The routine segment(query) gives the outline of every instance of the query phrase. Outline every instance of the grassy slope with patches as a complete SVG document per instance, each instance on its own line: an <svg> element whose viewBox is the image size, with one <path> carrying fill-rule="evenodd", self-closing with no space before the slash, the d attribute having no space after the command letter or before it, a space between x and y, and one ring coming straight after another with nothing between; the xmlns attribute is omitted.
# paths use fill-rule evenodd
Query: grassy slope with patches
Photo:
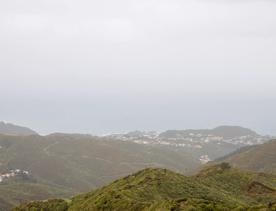
<svg viewBox="0 0 276 211"><path fill-rule="evenodd" d="M242 148L242 149L236 152L217 160L217 162L228 162L232 165L238 167L242 169L254 171L265 172L276 174L276 140L273 140L269 142L261 145L257 145L255 146Z"/></svg>
<svg viewBox="0 0 276 211"><path fill-rule="evenodd" d="M70 211L87 210L85 211L102 210L131 210L136 211L145 210L207 210L232 210L237 209L250 210L259 210L266 209L269 203L275 200L276 177L274 175L251 173L238 170L224 163L204 169L197 175L189 177L164 169L155 169L149 168L115 181L109 185L95 191L79 195L73 198L68 205L66 210ZM27 211L31 204L26 204L14 210L17 211ZM39 210L39 206L46 206L44 201L33 210ZM275 209L275 204L274 206L271 210Z"/></svg>

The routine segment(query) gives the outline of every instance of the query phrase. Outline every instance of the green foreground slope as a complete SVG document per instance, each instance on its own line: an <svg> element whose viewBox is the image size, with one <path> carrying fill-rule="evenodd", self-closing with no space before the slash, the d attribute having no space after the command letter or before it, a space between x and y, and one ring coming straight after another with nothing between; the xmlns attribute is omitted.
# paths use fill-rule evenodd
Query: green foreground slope
<svg viewBox="0 0 276 211"><path fill-rule="evenodd" d="M26 211L30 210L35 211L41 210L46 211L50 210L57 211L77 211L81 210L85 211L102 210L145 210L209 210L275 210L275 202L276 196L275 192L276 184L276 176L267 174L261 174L245 172L231 167L228 164L225 163L210 167L203 170L197 175L189 177L164 169L155 169L149 168L115 181L109 185L92 192L79 195L67 202L62 200L58 201L31 202L17 207L12 211ZM56 203L55 207L53 203Z"/></svg>

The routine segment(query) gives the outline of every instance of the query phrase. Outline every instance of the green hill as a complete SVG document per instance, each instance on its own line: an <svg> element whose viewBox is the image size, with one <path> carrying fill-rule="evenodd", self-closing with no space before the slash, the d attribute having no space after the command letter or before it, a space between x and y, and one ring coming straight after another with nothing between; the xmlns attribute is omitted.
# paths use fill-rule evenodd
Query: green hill
<svg viewBox="0 0 276 211"><path fill-rule="evenodd" d="M19 169L23 171L28 171L34 180L28 182L17 180L16 185L9 179L0 183L0 209L6 210L11 207L25 201L36 200L42 200L50 198L61 198L71 196L77 193L94 190L105 185L114 180L148 167L164 168L183 173L197 169L200 165L199 160L194 157L195 151L182 148L160 145L150 145L138 144L131 142L95 137L88 135L70 134L53 134L46 136L33 135L28 136L0 135L0 174L3 174L12 169ZM256 160L250 161L245 161L244 164L251 163L266 169L272 169L275 158L275 148L269 145L254 146L247 149L253 149L266 146L261 153L257 153ZM235 166L240 166L233 162L229 161ZM154 203L149 206L160 206ZM248 159L253 157L252 153Z"/></svg>
<svg viewBox="0 0 276 211"><path fill-rule="evenodd" d="M182 151L172 147L162 146L151 146L112 140L85 135L71 134L72 135L60 134L53 134L48 136L33 135L29 136L0 135L0 175L8 172L12 169L19 169L24 171L28 171L35 180L31 182L17 181L17 185L11 184L10 179L5 180L0 183L0 211L5 210L23 201L32 200L38 200L50 198L63 197L65 192L65 196L73 195L79 192L83 192L95 189L114 180L147 167L156 167L169 168L176 171L181 169L183 173L190 169L194 169L200 165L199 161ZM28 190L33 190L31 194Z"/></svg>
<svg viewBox="0 0 276 211"><path fill-rule="evenodd" d="M214 162L228 162L232 165L238 167L242 169L254 171L265 172L276 174L276 140L271 141L264 144L248 147L243 148L231 154L217 160Z"/></svg>
<svg viewBox="0 0 276 211"><path fill-rule="evenodd" d="M116 179L147 167L157 167L168 168L174 170L181 170L184 172L188 169L194 169L201 164L198 160L185 153L172 147L142 145L121 141L115 141L103 138L94 137L89 135L80 135L54 134L47 136L40 136L36 135L30 136L16 136L0 135L0 173L12 169L20 169L28 171L38 180L43 180L57 185L75 189L77 191L87 191L101 186Z"/></svg>
<svg viewBox="0 0 276 211"><path fill-rule="evenodd" d="M145 210L175 210L173 211L183 210L275 210L275 205L273 205L276 195L276 176L267 174L261 174L245 172L231 167L226 162L218 165L203 169L199 174L189 177L176 173L166 169L159 169L149 168L115 181L110 184L95 191L79 195L66 202L65 200L56 201L32 202L28 204L24 204L12 210L15 211L24 211L31 210L33 211L40 210L43 206L45 211L50 207L55 211L77 211L82 210L86 211L107 210L131 210L136 211ZM56 209L53 209L53 203L56 203Z"/></svg>

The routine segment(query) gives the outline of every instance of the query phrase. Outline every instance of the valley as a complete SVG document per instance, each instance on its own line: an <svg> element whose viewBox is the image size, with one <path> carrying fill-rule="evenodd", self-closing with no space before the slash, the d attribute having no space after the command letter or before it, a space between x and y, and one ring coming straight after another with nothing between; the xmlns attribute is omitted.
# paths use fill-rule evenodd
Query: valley
<svg viewBox="0 0 276 211"><path fill-rule="evenodd" d="M58 133L42 136L36 134L28 135L0 134L0 200L6 203L0 203L0 209L6 210L20 203L32 200L39 200L51 198L69 198L76 194L97 189L115 180L146 168L161 168L187 175L193 175L206 164L210 165L222 162L228 162L235 167L242 167L242 161L234 162L237 158L231 158L237 153L246 149L258 149L270 144L271 137L259 135L253 131L245 128L229 126L224 126L209 130L195 130L167 131L162 133L137 131L124 134L115 134L103 136L96 136L80 134L66 134ZM274 173L275 160L265 160L269 165L265 168L252 170ZM272 147L268 145L267 149L271 149L270 157L275 155ZM251 170L249 167L244 170Z"/></svg>

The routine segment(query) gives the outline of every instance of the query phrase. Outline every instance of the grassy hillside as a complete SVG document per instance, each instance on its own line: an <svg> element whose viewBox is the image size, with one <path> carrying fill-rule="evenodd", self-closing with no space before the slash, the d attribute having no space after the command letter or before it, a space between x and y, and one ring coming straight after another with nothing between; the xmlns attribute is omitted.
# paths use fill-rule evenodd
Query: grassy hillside
<svg viewBox="0 0 276 211"><path fill-rule="evenodd" d="M47 136L32 135L30 136L20 136L0 135L0 173L4 173L12 169L20 169L24 171L28 171L35 181L21 186L26 188L20 189L22 181L17 181L17 186L10 185L5 187L5 184L11 184L10 182L0 183L0 200L3 207L10 207L23 201L63 197L77 193L96 189L112 181L142 169L150 167L166 168L181 173L186 173L190 170L194 170L201 165L198 160L193 157L194 150L189 151L174 147L157 145L153 146L149 145L142 145L130 142L89 136L90 135L66 134L54 134ZM254 153L244 162L245 165L252 163L253 166L259 166L266 169L272 169L275 158L274 148L269 143L265 145L247 148L251 150L260 147L265 147L261 153L257 153L258 157L252 161L249 158L252 158ZM199 178L196 179L202 183L201 189L209 186ZM158 207L158 202L150 202L149 206ZM24 194L36 187L32 194ZM240 166L234 162L228 161L236 166ZM169 204L168 200L161 203ZM256 170L249 168L244 168L250 170Z"/></svg>
<svg viewBox="0 0 276 211"><path fill-rule="evenodd" d="M59 201L58 206L63 208L53 209L51 210L73 211L84 210L88 211L99 210L131 210L136 211L145 210L209 210L275 210L276 205L274 205L276 197L276 176L265 174L258 174L241 171L230 167L226 162L203 170L197 175L189 177L164 169L157 169L149 168L115 181L109 185L95 191L76 196L71 201L67 201L67 206L63 205L66 201ZM13 210L15 211L40 210L41 207L49 207L54 205L49 201L43 202L35 202L21 205Z"/></svg>
<svg viewBox="0 0 276 211"><path fill-rule="evenodd" d="M32 135L30 136L22 136L0 135L0 174L3 174L12 169L20 169L29 172L31 176L35 178L36 182L28 185L22 183L22 186L27 188L21 191L20 180L17 186L7 186L0 182L0 200L6 201L0 204L6 204L5 207L9 207L24 200L42 199L46 199L50 197L62 197L60 191L51 191L53 186L69 192L69 194L73 194L77 192L83 192L95 189L116 179L147 167L156 167L169 168L173 170L181 170L185 173L187 169L194 169L200 165L199 161L182 151L171 147L161 146L155 146L155 147L120 141L112 141L107 139L94 137L86 135L76 135L55 134L47 136ZM28 190L28 186L38 188L31 194L25 194Z"/></svg>
<svg viewBox="0 0 276 211"><path fill-rule="evenodd" d="M17 169L27 170L38 179L44 180L54 184L74 189L78 191L85 191L96 188L113 180L147 167L160 167L169 168L173 170L182 170L183 173L187 169L194 169L200 165L199 161L181 151L171 147L161 146L155 146L155 147L120 141L111 141L107 139L94 137L86 135L77 135L56 134L47 136L8 136L0 135L0 164L0 172L4 172L9 169Z"/></svg>
<svg viewBox="0 0 276 211"><path fill-rule="evenodd" d="M247 170L263 172L267 172L276 174L276 140L273 140L269 142L264 144L255 146L243 148L240 150L222 158L218 160L214 162L229 162L231 165Z"/></svg>

